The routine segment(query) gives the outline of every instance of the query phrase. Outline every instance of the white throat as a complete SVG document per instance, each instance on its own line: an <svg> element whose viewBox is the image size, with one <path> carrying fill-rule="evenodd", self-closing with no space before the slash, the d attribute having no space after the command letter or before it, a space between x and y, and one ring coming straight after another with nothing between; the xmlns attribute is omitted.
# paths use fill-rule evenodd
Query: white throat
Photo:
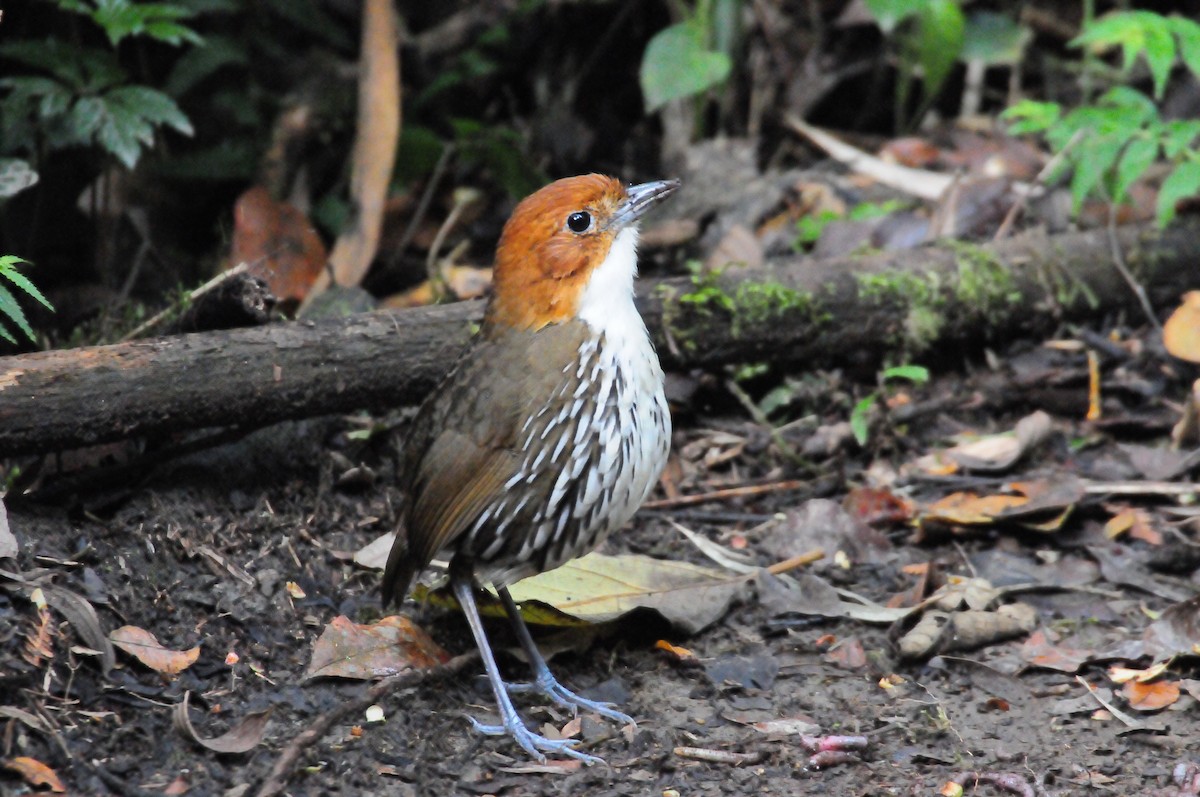
<svg viewBox="0 0 1200 797"><path fill-rule="evenodd" d="M633 300L633 281L637 273L637 251L638 231L633 225L618 233L604 262L594 270L580 300L578 317L596 331L605 333L609 339L615 341L634 333L646 336L645 326L636 309Z"/></svg>

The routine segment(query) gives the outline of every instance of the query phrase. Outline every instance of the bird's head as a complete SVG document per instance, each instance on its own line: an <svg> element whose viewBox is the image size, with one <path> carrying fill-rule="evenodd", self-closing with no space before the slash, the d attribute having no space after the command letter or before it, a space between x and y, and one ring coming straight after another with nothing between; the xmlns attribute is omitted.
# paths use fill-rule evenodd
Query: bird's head
<svg viewBox="0 0 1200 797"><path fill-rule="evenodd" d="M494 265L494 293L485 318L485 329L507 328L530 330L603 312L607 304L631 299L636 266L637 221L647 210L680 186L677 180L659 181L626 187L616 178L595 174L557 180L526 198L516 207L501 236Z"/></svg>

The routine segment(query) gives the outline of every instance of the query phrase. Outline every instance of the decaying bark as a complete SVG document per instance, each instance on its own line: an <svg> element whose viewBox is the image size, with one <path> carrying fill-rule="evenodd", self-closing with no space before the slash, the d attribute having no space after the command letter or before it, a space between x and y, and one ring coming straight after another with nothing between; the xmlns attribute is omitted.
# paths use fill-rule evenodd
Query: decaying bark
<svg viewBox="0 0 1200 797"><path fill-rule="evenodd" d="M1060 321L1129 307L1134 324L1141 322L1131 290L1114 268L1107 233L1094 231L1049 237L1030 235L986 247L956 245L823 261L787 259L756 270L729 268L721 275L642 282L639 303L666 367L707 367L761 361L819 364L903 357L916 360L930 347L1022 334L1044 334ZM237 425L255 427L281 420L363 408L376 410L417 402L449 367L482 314L481 302L373 313L333 321L287 323L252 329L192 334L123 344L37 353L0 359L0 456L92 444L137 435L156 435L203 427ZM1125 227L1117 234L1125 257L1158 306L1171 306L1185 289L1194 288L1200 262L1200 227L1180 226L1163 233Z"/></svg>

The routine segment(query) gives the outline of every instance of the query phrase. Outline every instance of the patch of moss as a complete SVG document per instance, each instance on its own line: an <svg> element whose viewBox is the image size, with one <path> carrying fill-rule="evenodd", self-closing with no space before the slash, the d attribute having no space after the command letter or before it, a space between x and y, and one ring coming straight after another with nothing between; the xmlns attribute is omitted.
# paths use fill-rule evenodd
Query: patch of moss
<svg viewBox="0 0 1200 797"><path fill-rule="evenodd" d="M1001 320L1011 306L1021 303L1022 298L1011 271L994 255L981 247L969 243L948 241L946 243L956 254L957 275L952 288L956 299L972 313L989 322Z"/></svg>
<svg viewBox="0 0 1200 797"><path fill-rule="evenodd" d="M918 274L910 271L893 270L875 273L857 275L858 296L861 302L893 307L904 313L903 322L896 328L903 331L889 343L900 348L905 355L910 356L927 349L937 338L945 324L945 298L942 292L941 281L937 273Z"/></svg>

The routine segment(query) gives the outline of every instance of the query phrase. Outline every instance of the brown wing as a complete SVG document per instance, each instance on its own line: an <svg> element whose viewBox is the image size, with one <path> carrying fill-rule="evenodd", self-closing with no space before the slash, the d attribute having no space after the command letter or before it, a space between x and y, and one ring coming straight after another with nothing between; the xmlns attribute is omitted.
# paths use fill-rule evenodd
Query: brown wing
<svg viewBox="0 0 1200 797"><path fill-rule="evenodd" d="M441 550L452 547L492 501L503 492L504 484L517 472L522 458L516 440L529 406L537 406L561 385L562 369L552 363L570 361L586 332L579 321L531 332L510 332L502 338L479 339L459 362L454 370L426 401L413 421L399 475L399 485L407 496L402 521L383 576L382 592L385 605L403 599L414 576Z"/></svg>

